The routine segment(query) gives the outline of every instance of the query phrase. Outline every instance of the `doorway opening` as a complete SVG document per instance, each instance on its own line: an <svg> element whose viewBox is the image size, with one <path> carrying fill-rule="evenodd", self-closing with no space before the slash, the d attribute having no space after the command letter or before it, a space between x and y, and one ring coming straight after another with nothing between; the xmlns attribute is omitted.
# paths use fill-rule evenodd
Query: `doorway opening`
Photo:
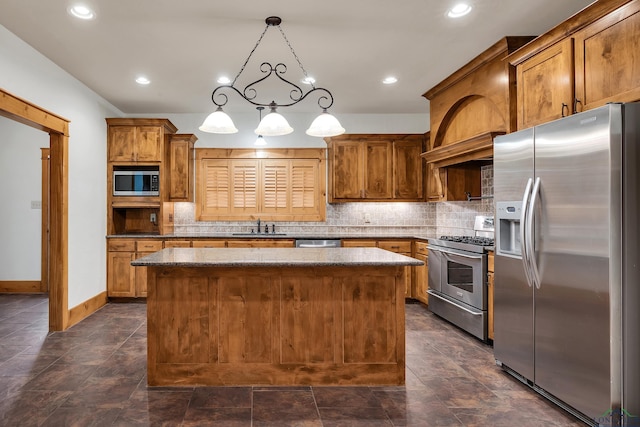
<svg viewBox="0 0 640 427"><path fill-rule="evenodd" d="M69 121L36 105L12 95L0 88L0 115L40 130L49 134L48 189L46 197L48 206L48 240L47 251L48 267L45 268L49 285L49 331L61 331L67 328L69 324L68 295L68 165Z"/></svg>

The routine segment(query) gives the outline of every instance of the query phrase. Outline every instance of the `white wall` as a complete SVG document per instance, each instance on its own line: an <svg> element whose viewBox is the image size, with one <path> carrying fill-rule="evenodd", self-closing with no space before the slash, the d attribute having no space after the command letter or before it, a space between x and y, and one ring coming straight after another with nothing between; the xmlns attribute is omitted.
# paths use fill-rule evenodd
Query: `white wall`
<svg viewBox="0 0 640 427"><path fill-rule="evenodd" d="M123 114L76 79L11 33L4 27L0 25L0 88L70 120L69 163L68 245L69 253L68 278L68 303L70 308L106 290L106 252L105 245L106 223L106 126L105 117L117 117ZM21 159L14 159L16 168L20 168Z"/></svg>
<svg viewBox="0 0 640 427"><path fill-rule="evenodd" d="M2 203L0 209L0 281L39 281L41 277L41 209L31 209L31 201L41 201L41 148L50 146L48 134L0 116L0 199Z"/></svg>

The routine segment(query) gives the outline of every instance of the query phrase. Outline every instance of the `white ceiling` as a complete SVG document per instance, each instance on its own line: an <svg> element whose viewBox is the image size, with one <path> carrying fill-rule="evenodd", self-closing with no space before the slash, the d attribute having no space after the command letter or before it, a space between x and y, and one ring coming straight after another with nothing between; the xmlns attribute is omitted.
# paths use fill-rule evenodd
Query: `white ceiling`
<svg viewBox="0 0 640 427"><path fill-rule="evenodd" d="M446 18L446 12L457 0L405 0L399 1L363 0L273 0L269 1L155 0L83 0L98 13L94 21L81 21L66 13L73 0L0 0L0 23L127 114L158 113L202 113L214 109L210 97L219 75L226 74L232 78L237 74L265 27L264 18L274 15L282 18L282 28L308 73L316 78L316 85L330 90L336 100L330 112L364 114L422 113L428 112L428 103L422 94L504 36L541 34L588 5L592 0L468 0L473 7L471 14L457 20ZM239 80L244 85L261 77L258 68L261 61L283 62L289 67L285 77L297 83L303 75L276 27L270 27ZM253 107L231 92L225 111L250 111ZM296 111L317 111L316 99L311 96L296 106ZM139 86L133 80L142 73L152 81L149 86ZM394 85L381 85L381 79L393 74L400 80Z"/></svg>

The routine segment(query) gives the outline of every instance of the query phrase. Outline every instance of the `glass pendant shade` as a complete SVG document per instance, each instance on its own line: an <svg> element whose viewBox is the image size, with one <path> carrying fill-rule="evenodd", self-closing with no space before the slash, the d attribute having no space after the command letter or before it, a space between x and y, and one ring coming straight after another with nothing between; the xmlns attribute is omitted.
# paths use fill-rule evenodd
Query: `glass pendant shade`
<svg viewBox="0 0 640 427"><path fill-rule="evenodd" d="M231 118L223 111L221 107L218 107L215 111L208 116L203 123L199 128L201 131L210 133L227 134L237 133L238 131L233 122Z"/></svg>
<svg viewBox="0 0 640 427"><path fill-rule="evenodd" d="M293 128L289 124L286 119L272 108L272 111L263 118L254 132L258 135L269 136L279 136L289 134L293 132Z"/></svg>
<svg viewBox="0 0 640 427"><path fill-rule="evenodd" d="M258 136L255 142L254 143L255 146L263 146L267 145L265 140L262 135L258 135Z"/></svg>
<svg viewBox="0 0 640 427"><path fill-rule="evenodd" d="M306 131L306 134L316 137L327 137L336 136L345 133L345 130L334 116L328 113L325 108L322 113L317 117L314 120Z"/></svg>

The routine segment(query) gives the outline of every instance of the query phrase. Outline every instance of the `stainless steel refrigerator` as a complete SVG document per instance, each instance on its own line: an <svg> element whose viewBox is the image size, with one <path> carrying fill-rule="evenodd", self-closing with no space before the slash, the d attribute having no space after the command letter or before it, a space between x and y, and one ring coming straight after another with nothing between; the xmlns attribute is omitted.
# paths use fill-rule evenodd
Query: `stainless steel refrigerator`
<svg viewBox="0 0 640 427"><path fill-rule="evenodd" d="M494 352L497 364L539 392L582 419L595 425L640 425L640 385L640 231L638 224L640 217L640 103L611 104L536 127L497 137L494 143L494 187L496 231L494 318Z"/></svg>

